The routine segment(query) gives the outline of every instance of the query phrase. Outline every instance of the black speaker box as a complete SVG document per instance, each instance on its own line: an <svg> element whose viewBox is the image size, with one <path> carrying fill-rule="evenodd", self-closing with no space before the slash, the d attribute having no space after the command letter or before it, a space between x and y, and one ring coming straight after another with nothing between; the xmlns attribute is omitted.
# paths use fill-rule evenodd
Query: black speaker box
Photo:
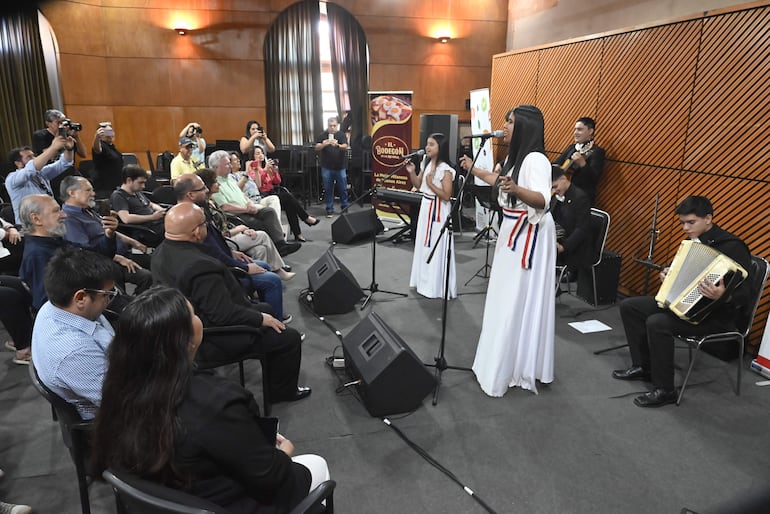
<svg viewBox="0 0 770 514"><path fill-rule="evenodd" d="M334 255L330 248L307 271L309 285L312 292L312 303L315 313L320 315L331 314L341 314L351 311L355 305L364 295L363 291L350 271Z"/></svg>
<svg viewBox="0 0 770 514"><path fill-rule="evenodd" d="M353 380L361 380L356 387L368 412L375 417L379 417L412 411L419 407L424 399L437 385L436 379L426 368L396 332L391 329L375 312L370 312L343 340L343 351L347 371Z"/></svg>
<svg viewBox="0 0 770 514"><path fill-rule="evenodd" d="M382 223L377 216L375 209L366 209L359 211L342 213L331 225L332 239L334 242L346 244L370 237L383 231L384 227Z"/></svg>
<svg viewBox="0 0 770 514"><path fill-rule="evenodd" d="M576 295L591 304L595 306L603 304L611 304L616 302L619 277L621 266L621 255L610 250L605 249L602 254L602 259L599 265L595 267L596 279L597 303L594 304L594 297L592 277L590 268L582 268L578 270Z"/></svg>

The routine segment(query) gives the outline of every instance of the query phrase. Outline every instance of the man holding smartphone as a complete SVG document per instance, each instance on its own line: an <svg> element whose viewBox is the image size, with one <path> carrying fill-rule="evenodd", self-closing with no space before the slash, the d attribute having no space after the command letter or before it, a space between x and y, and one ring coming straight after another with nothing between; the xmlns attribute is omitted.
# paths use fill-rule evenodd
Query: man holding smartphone
<svg viewBox="0 0 770 514"><path fill-rule="evenodd" d="M123 161L122 153L114 146L114 130L111 122L101 122L95 133L92 148L92 158L94 167L89 178L93 185L97 199L109 198L112 192L121 185Z"/></svg>

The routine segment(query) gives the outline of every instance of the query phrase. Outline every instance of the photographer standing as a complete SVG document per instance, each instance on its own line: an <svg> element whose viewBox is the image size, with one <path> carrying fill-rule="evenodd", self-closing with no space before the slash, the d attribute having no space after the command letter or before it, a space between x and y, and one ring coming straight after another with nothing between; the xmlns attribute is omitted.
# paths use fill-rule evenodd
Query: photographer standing
<svg viewBox="0 0 770 514"><path fill-rule="evenodd" d="M114 138L115 134L111 122L101 122L95 134L92 149L93 168L90 179L96 194L96 198L101 199L109 198L112 192L122 185L122 169L124 164L122 153L114 146Z"/></svg>
<svg viewBox="0 0 770 514"><path fill-rule="evenodd" d="M82 129L82 124L73 122L66 117L62 111L55 109L50 109L45 112L44 119L46 128L35 131L32 138L32 149L36 155L42 155L44 151L52 145L55 138L60 135L74 140L74 152L81 158L87 158L86 148L84 144L80 139L80 132ZM75 166L73 160L73 164L56 177L51 179L51 183L52 191L59 192L60 182L67 176L80 176L81 174ZM47 163L52 163L57 159L54 155Z"/></svg>
<svg viewBox="0 0 770 514"><path fill-rule="evenodd" d="M206 141L202 136L203 130L198 122L189 122L179 135L180 139L187 137L195 144L192 149L192 161L196 168L205 166L205 159Z"/></svg>
<svg viewBox="0 0 770 514"><path fill-rule="evenodd" d="M246 125L245 135L241 137L239 145L241 153L243 157L243 164L254 159L254 147L261 147L264 155L275 151L275 146L267 135L263 126L257 120L249 120Z"/></svg>

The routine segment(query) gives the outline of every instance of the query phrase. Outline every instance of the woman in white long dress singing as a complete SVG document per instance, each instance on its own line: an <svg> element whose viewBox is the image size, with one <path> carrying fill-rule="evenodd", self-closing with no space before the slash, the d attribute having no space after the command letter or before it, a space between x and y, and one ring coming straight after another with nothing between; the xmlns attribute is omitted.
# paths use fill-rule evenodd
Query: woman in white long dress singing
<svg viewBox="0 0 770 514"><path fill-rule="evenodd" d="M446 278L447 251L449 254L449 270L448 299L457 297L454 252L451 232L446 231L440 239L441 230L451 210L450 198L452 193L455 170L449 163L449 146L446 136L440 133L434 133L427 137L424 158L418 175L414 163L410 162L406 168L413 185L421 191L422 197L416 231L414 253L410 279L410 287L416 287L418 293L429 298L443 298ZM429 263L427 261L436 244L438 245Z"/></svg>
<svg viewBox="0 0 770 514"><path fill-rule="evenodd" d="M503 212L485 303L480 337L472 368L483 391L490 396L502 396L511 387L519 387L537 393L536 382L549 383L553 381L556 240L554 223L548 209L551 192L551 165L544 153L544 125L542 113L534 106L523 105L512 109L506 117L504 136L509 143L508 158L492 172L474 167L472 173L491 185L499 185L498 200ZM459 162L466 170L471 164L471 159L464 158Z"/></svg>

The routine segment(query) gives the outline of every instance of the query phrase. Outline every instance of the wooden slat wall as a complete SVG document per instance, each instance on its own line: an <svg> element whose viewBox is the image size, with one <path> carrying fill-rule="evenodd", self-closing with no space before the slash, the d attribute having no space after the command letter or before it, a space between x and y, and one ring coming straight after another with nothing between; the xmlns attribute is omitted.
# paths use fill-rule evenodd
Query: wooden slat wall
<svg viewBox="0 0 770 514"><path fill-rule="evenodd" d="M612 219L607 247L623 256L619 292L630 295L656 292L660 284L656 274L633 262L633 258L647 258L657 198L657 235L653 260L667 264L675 253L683 235L673 212L680 199L692 194L708 195L715 207L715 222L745 239L753 253L770 259L770 240L766 220L770 218L770 171L768 145L770 141L770 44L770 8L766 6L710 15L685 21L552 46L497 55L493 60L491 87L492 116L500 124L508 108L528 102L540 107L546 119L546 149L552 159L570 143L575 118L592 115L597 121L597 142L606 149L608 159L597 199L598 206L610 213ZM756 355L770 308L770 288L766 288L750 338L749 352Z"/></svg>

